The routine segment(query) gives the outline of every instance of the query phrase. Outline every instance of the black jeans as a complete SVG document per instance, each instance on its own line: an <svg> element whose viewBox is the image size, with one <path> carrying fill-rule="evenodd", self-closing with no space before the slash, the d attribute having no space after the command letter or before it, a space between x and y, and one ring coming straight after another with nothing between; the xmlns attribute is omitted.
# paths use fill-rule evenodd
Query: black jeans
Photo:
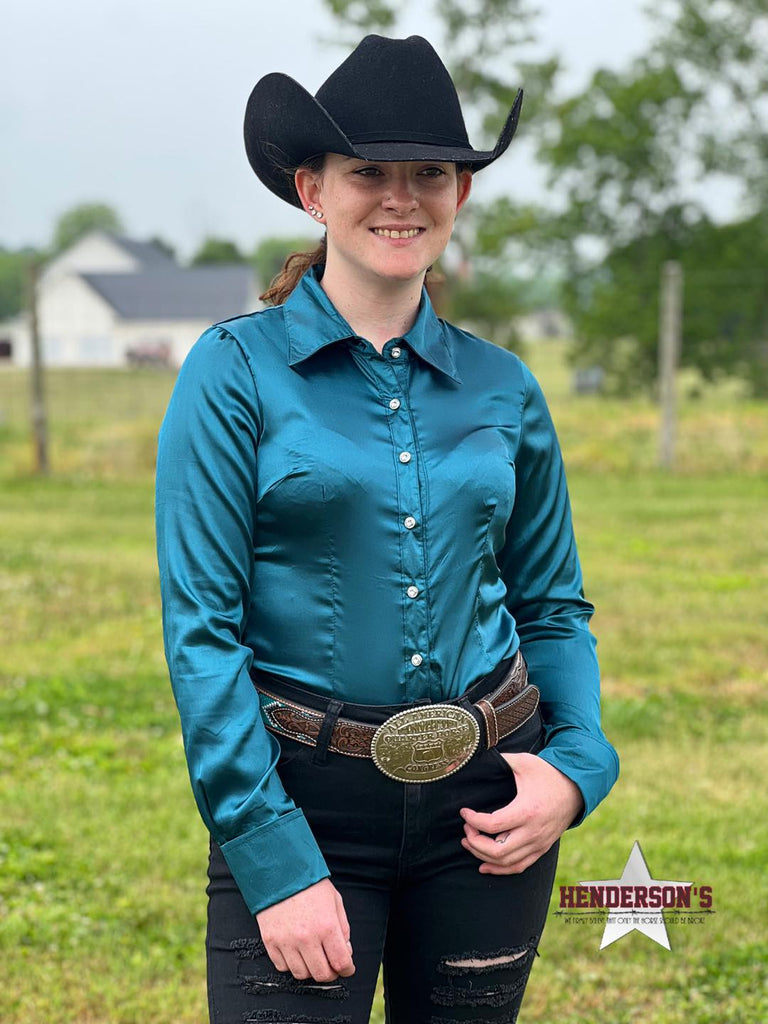
<svg viewBox="0 0 768 1024"><path fill-rule="evenodd" d="M462 848L461 806L488 813L509 802L516 794L514 775L500 752L535 752L542 748L543 732L539 711L491 751L481 747L460 771L431 784L401 783L386 777L371 760L326 753L282 736L278 771L286 790L303 810L322 851L349 918L356 973L350 978L320 983L277 972L265 952L256 921L248 911L217 844L211 841L208 890L209 900L207 942L210 1024L368 1024L379 968L383 961L386 1014L388 1024L452 1024L463 1020L484 1024L514 1024L546 917L557 861L558 843L521 874L495 876L478 873L480 861ZM491 688L485 680L468 691L467 700L479 698Z"/></svg>

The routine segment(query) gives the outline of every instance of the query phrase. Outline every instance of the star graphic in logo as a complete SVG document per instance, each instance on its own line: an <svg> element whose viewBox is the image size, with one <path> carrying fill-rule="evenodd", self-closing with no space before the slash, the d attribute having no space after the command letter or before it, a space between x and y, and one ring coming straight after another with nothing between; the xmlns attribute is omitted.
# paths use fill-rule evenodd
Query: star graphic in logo
<svg viewBox="0 0 768 1024"><path fill-rule="evenodd" d="M610 910L606 923L600 947L602 949L634 930L639 931L668 950L671 949L665 923L661 910L629 908ZM638 841L635 841L620 878L614 879L585 881L579 884L586 887L604 886L657 887L682 887L691 886L691 882L652 879Z"/></svg>

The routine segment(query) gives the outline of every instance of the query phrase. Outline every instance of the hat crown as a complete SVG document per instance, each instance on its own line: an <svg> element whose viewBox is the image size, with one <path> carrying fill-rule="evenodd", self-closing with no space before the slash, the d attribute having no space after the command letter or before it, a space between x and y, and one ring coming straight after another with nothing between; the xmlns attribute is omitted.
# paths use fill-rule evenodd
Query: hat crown
<svg viewBox="0 0 768 1024"><path fill-rule="evenodd" d="M365 37L345 61L328 77L315 96L353 144L380 141L419 141L463 147L470 147L458 96L449 72L430 43L422 37L413 35L405 39L391 39L373 34Z"/></svg>

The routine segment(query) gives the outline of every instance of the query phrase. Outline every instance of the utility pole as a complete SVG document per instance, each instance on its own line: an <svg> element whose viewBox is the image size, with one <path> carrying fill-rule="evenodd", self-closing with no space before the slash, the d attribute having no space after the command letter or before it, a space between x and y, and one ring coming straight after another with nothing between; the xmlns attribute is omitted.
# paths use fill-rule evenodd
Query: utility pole
<svg viewBox="0 0 768 1024"><path fill-rule="evenodd" d="M674 463L676 428L676 374L681 348L683 274L681 264L676 261L668 261L663 264L661 278L658 369L661 415L659 449L659 462L662 467L671 469Z"/></svg>
<svg viewBox="0 0 768 1024"><path fill-rule="evenodd" d="M39 325L37 297L38 263L34 256L28 267L28 302L31 348L31 413L35 455L36 473L46 476L49 472L48 443L48 428L45 401L43 364Z"/></svg>

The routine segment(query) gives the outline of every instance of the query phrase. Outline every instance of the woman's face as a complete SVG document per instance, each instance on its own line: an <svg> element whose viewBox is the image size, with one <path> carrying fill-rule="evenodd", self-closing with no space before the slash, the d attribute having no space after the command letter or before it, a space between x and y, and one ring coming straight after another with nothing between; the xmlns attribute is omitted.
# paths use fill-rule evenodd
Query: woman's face
<svg viewBox="0 0 768 1024"><path fill-rule="evenodd" d="M317 173L301 167L296 173L296 186L305 208L311 203L323 213L323 223L327 226L328 259L345 262L347 271L402 281L418 278L442 253L450 237L456 215L470 193L471 172L457 173L455 164L438 162L368 162L331 153L327 154L322 172Z"/></svg>

